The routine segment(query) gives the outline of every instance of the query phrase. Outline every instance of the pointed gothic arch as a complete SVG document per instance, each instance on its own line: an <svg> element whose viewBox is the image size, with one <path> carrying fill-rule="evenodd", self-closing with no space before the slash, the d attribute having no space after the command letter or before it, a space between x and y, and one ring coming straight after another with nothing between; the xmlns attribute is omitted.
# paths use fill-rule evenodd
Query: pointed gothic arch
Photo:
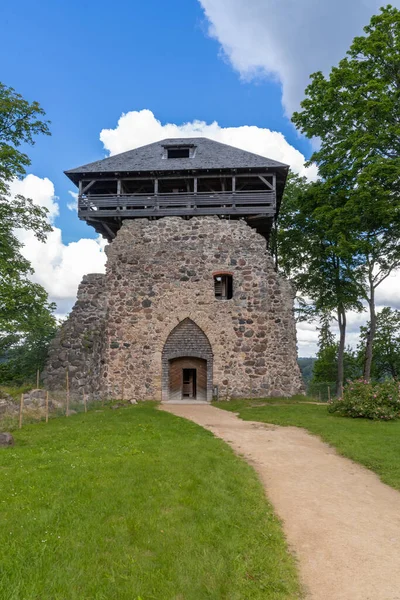
<svg viewBox="0 0 400 600"><path fill-rule="evenodd" d="M186 318L177 325L170 333L164 345L162 353L162 401L187 400L212 400L213 354L211 345L204 331L190 318Z"/></svg>

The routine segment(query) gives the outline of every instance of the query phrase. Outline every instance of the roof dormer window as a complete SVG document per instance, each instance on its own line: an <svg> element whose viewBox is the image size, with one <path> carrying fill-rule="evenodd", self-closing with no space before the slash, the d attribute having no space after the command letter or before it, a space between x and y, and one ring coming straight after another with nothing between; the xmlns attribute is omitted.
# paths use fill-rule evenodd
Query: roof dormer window
<svg viewBox="0 0 400 600"><path fill-rule="evenodd" d="M164 146L164 151L163 158L168 159L174 159L193 158L196 148L194 145L188 144L172 144Z"/></svg>
<svg viewBox="0 0 400 600"><path fill-rule="evenodd" d="M180 147L182 148L168 148L167 151L167 155L168 159L179 158L189 158L190 156L190 148Z"/></svg>

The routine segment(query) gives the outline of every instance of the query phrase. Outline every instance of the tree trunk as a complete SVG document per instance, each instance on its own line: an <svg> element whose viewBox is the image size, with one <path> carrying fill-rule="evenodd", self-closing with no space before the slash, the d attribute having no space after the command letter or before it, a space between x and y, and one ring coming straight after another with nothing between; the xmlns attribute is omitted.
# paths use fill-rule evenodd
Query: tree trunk
<svg viewBox="0 0 400 600"><path fill-rule="evenodd" d="M343 393L344 373L344 357L345 347L346 325L346 314L344 309L341 305L338 309L338 321L340 337L339 338L338 359L337 382L337 391L338 397L341 397Z"/></svg>
<svg viewBox="0 0 400 600"><path fill-rule="evenodd" d="M369 381L371 376L371 372L373 353L373 343L375 335L376 329L376 321L375 298L375 289L370 279L370 297L368 301L369 306L370 318L370 327L367 335L365 357L364 367L364 371L363 375L365 380Z"/></svg>

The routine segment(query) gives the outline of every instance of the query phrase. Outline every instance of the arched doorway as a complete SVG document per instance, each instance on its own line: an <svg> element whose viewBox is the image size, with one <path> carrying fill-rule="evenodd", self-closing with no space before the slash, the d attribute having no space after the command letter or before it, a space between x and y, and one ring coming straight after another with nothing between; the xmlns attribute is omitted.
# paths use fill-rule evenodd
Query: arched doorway
<svg viewBox="0 0 400 600"><path fill-rule="evenodd" d="M204 332L190 319L185 319L172 330L165 343L162 355L162 401L212 401L212 380L213 356L210 342Z"/></svg>

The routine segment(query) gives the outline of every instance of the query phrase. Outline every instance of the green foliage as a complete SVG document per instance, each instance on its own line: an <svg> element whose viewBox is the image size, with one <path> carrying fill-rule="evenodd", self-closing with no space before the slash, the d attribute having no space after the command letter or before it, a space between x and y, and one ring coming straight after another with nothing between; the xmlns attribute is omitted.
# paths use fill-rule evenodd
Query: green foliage
<svg viewBox="0 0 400 600"><path fill-rule="evenodd" d="M305 384L307 387L311 380L313 371L313 367L316 359L313 357L299 357L297 362L300 368L302 377Z"/></svg>
<svg viewBox="0 0 400 600"><path fill-rule="evenodd" d="M116 410L103 409L29 426L14 432L16 446L0 453L1 518L0 523L0 596L2 600L52 600L115 599L254 600L290 600L301 597L294 559L288 552L281 526L264 494L261 484L253 469L233 453L229 446L199 426L156 409L148 403Z"/></svg>
<svg viewBox="0 0 400 600"><path fill-rule="evenodd" d="M36 374L38 369L42 373L48 354L49 346L56 333L58 328L56 320L46 305L42 306L39 305L34 313L31 310L29 316L31 321L22 339L19 335L9 336L5 339L3 337L3 362L0 362L0 384L21 384L24 382L36 382Z"/></svg>
<svg viewBox="0 0 400 600"><path fill-rule="evenodd" d="M392 379L379 383L374 384L363 379L351 381L345 386L342 397L332 402L328 408L329 412L344 416L356 418L364 418L376 420L392 420L400 417L400 384L396 381Z"/></svg>
<svg viewBox="0 0 400 600"><path fill-rule="evenodd" d="M6 183L14 178L23 176L26 171L26 167L30 165L30 159L26 154L20 151L19 147L23 144L33 145L35 143L34 136L40 134L49 135L48 121L41 120L45 114L38 102L29 103L12 88L6 86L0 82L0 193L7 192Z"/></svg>
<svg viewBox="0 0 400 600"><path fill-rule="evenodd" d="M372 366L372 375L375 379L380 380L386 377L400 378L400 311L386 307L377 314L377 319ZM361 329L359 352L362 358L365 351L365 343L368 336L368 332L370 328L369 323Z"/></svg>
<svg viewBox="0 0 400 600"><path fill-rule="evenodd" d="M321 316L329 321L335 316L339 324L340 338L337 363L337 373L333 379L323 379L330 381L337 380L337 386L340 390L343 382L346 323L346 312L350 310L362 311L363 307L360 297L360 283L357 269L358 259L350 253L341 252L341 235L337 227L332 224L331 214L332 206L339 200L333 196L322 182L310 183L295 175L290 175L287 190L284 197L279 223L276 246L279 254L279 265L284 274L291 278L300 295L298 299L301 318L308 319Z"/></svg>
<svg viewBox="0 0 400 600"><path fill-rule="evenodd" d="M331 72L327 79L320 71L311 75L311 83L306 90L307 97L301 104L303 110L293 114L293 120L297 127L309 137L319 137L322 144L311 160L317 162L323 179L344 178L349 186L353 187L355 182L360 183L360 176L368 176L376 166L386 166L385 176L381 182L387 190L398 177L388 177L390 173L398 173L400 150L399 124L400 90L398 75L400 71L400 11L392 6L381 9L381 13L372 17L370 24L364 30L366 35L355 38L345 58Z"/></svg>
<svg viewBox="0 0 400 600"><path fill-rule="evenodd" d="M319 137L320 146L310 159L318 164L321 177L320 191L331 199L325 202L320 217L324 219L326 228L336 239L336 254L342 261L351 259L353 271L358 277L358 296L369 304L371 326L366 341L365 366L363 370L367 379L370 374L375 328L375 290L400 263L400 87L399 83L400 61L400 11L387 5L364 29L366 35L355 38L346 56L326 79L320 71L311 76L312 81L306 91L307 97L302 103L302 111L293 114L293 122L308 137Z"/></svg>
<svg viewBox="0 0 400 600"><path fill-rule="evenodd" d="M30 263L21 253L22 245L16 234L17 228L32 232L41 241L45 241L47 233L52 230L47 218L47 210L34 204L32 200L21 196L11 197L9 193L9 184L12 179L24 175L26 167L30 164L29 157L19 149L22 144L34 145L34 135L41 134L49 135L48 124L42 118L44 111L37 102L29 103L13 90L0 83L0 357L2 361L10 359L11 361L7 368L2 364L0 377L4 382L5 372L8 368L8 378L13 373L19 378L33 369L27 364L35 362L34 355L38 366L42 364L48 337L56 325L51 313L55 306L48 303L48 297L43 287L31 281L30 276L33 272ZM41 347L39 340L45 344Z"/></svg>

